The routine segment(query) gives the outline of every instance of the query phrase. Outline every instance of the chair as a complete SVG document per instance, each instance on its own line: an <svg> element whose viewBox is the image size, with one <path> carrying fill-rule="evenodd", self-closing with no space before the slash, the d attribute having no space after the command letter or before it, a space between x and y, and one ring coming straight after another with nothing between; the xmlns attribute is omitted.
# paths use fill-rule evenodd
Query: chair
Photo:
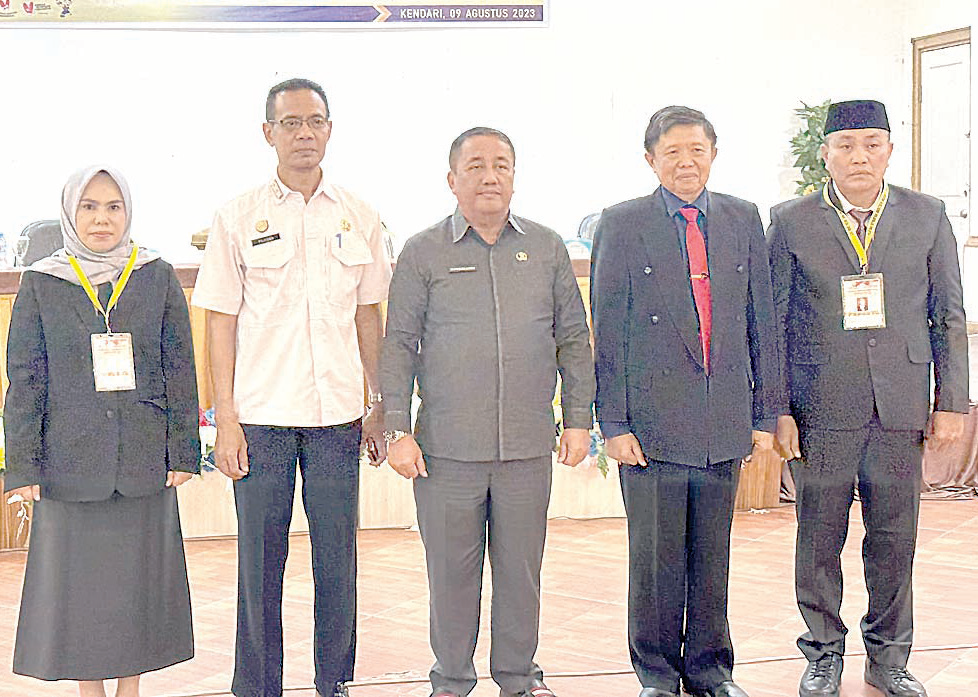
<svg viewBox="0 0 978 697"><path fill-rule="evenodd" d="M51 254L64 246L60 224L59 220L41 220L30 223L26 226L17 240L15 249L16 265L26 267L38 260Z"/></svg>
<svg viewBox="0 0 978 697"><path fill-rule="evenodd" d="M587 215L581 222L578 229L578 238L593 241L595 230L599 222L601 216L601 212L598 212Z"/></svg>

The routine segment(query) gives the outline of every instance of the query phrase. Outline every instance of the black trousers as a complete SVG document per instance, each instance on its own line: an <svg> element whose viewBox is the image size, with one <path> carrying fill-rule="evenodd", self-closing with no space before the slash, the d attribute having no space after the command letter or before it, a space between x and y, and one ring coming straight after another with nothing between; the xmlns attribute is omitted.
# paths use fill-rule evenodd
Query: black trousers
<svg viewBox="0 0 978 697"><path fill-rule="evenodd" d="M282 697L283 644L282 635L282 591L293 502L297 462L302 475L302 500L309 523L314 587L314 653L316 689L323 695L332 695L336 683L352 680L355 648L356 594L356 534L358 497L360 422L321 428L291 428L243 425L248 447L250 474L233 484L238 524L238 598L235 666L231 692L238 697Z"/></svg>
<svg viewBox="0 0 978 697"><path fill-rule="evenodd" d="M916 537L921 481L923 432L919 431L887 431L874 419L869 426L856 430L802 429L800 434L803 459L792 462L792 470L797 490L796 512L798 523L795 563L796 601L809 630L798 639L798 646L810 661L829 652L844 654L847 629L840 616L843 586L840 556L847 537L850 509L854 499L854 484L858 488L865 531L862 547L865 580L869 596L868 609L860 624L868 657L884 665L906 666L913 634L911 579Z"/></svg>
<svg viewBox="0 0 978 697"><path fill-rule="evenodd" d="M650 460L648 467L621 465L619 472L628 522L629 556L628 628L631 662L643 687L652 687L677 693L680 679L687 688L706 690L732 678L733 654L727 617L730 534L740 462L731 460L704 469Z"/></svg>

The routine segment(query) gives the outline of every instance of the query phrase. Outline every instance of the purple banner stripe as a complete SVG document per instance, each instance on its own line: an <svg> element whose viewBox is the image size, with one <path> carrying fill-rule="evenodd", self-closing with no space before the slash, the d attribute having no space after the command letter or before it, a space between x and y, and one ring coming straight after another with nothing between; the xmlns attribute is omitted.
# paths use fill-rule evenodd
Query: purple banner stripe
<svg viewBox="0 0 978 697"><path fill-rule="evenodd" d="M197 21L266 22L372 22L378 18L379 12L371 6L208 6L186 7L177 13L177 19Z"/></svg>

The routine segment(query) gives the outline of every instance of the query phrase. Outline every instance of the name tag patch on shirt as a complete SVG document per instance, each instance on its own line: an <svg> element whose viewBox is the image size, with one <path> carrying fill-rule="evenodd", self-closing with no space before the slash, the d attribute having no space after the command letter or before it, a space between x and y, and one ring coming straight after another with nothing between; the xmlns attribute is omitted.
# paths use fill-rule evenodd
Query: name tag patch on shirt
<svg viewBox="0 0 978 697"><path fill-rule="evenodd" d="M273 233L259 237L251 239L252 246L257 246L277 240L281 239L280 233Z"/></svg>
<svg viewBox="0 0 978 697"><path fill-rule="evenodd" d="M457 273L474 272L477 270L476 266L459 266L457 267L450 267L449 273Z"/></svg>

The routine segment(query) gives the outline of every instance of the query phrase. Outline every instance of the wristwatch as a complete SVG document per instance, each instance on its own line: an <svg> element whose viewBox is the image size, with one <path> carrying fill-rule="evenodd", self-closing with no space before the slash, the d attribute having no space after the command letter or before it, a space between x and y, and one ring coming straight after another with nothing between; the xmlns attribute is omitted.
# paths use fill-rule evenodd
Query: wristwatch
<svg viewBox="0 0 978 697"><path fill-rule="evenodd" d="M408 432L400 430L384 430L384 436L385 442L388 446L398 441L409 434Z"/></svg>

